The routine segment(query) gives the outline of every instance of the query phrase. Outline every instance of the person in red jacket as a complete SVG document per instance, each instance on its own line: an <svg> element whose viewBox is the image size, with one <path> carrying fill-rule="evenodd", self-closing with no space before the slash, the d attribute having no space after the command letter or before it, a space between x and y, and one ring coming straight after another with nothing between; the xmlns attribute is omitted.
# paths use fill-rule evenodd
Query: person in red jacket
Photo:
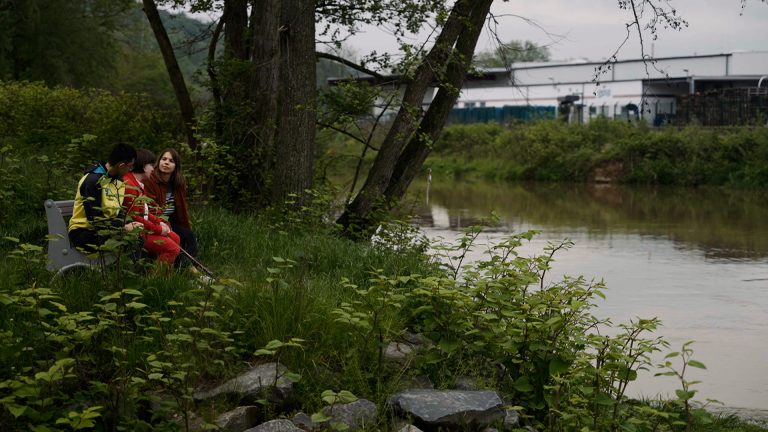
<svg viewBox="0 0 768 432"><path fill-rule="evenodd" d="M142 237L145 249L151 254L157 256L157 262L167 265L170 269L180 252L180 237L170 229L170 225L157 216L163 212L145 193L145 182L150 176L154 170L155 156L149 150L139 149L137 155L132 172L125 175L123 179L125 183L125 196L123 202L123 207L132 220L143 225Z"/></svg>
<svg viewBox="0 0 768 432"><path fill-rule="evenodd" d="M146 181L146 193L162 210L164 215L168 220L173 231L178 234L181 240L180 245L190 257L196 258L198 253L197 238L192 230L187 203L187 182L182 170L182 165L179 153L174 148L167 148L161 151L155 163L155 170ZM194 271L194 267L189 268Z"/></svg>

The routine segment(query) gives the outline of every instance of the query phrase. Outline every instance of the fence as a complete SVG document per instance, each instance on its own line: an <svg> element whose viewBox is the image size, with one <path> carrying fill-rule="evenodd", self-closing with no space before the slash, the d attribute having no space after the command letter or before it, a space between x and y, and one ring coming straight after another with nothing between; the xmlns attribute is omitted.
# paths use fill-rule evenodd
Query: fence
<svg viewBox="0 0 768 432"><path fill-rule="evenodd" d="M719 126L764 124L768 118L768 88L749 87L751 88L736 88L712 90L702 94L686 95L679 98L675 122L681 126L696 122L704 126Z"/></svg>
<svg viewBox="0 0 768 432"><path fill-rule="evenodd" d="M516 121L529 121L548 118L555 118L556 112L556 107L536 106L504 106L502 107L482 107L460 108L454 108L449 115L448 120L448 124L485 123L490 122L505 123Z"/></svg>

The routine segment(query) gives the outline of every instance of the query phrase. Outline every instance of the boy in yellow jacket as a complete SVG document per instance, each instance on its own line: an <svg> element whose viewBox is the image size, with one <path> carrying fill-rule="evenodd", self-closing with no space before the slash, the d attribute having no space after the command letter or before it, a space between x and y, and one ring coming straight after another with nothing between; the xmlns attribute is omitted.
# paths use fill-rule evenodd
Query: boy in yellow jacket
<svg viewBox="0 0 768 432"><path fill-rule="evenodd" d="M131 171L136 155L136 151L132 146L121 143L114 147L106 163L100 163L88 168L79 182L73 209L73 214L69 222L68 233L71 242L74 246L87 252L93 252L110 237L102 231L112 229L123 229L132 230L137 223L133 222L124 225L124 218L120 217L122 203L125 193L125 186L122 180L123 175Z"/></svg>

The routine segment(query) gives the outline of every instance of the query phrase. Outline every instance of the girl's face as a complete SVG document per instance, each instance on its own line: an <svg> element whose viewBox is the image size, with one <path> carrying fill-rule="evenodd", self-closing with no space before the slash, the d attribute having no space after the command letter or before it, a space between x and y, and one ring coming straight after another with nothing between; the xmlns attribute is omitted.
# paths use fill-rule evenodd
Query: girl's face
<svg viewBox="0 0 768 432"><path fill-rule="evenodd" d="M170 152L165 152L161 157L158 165L159 173L169 175L173 173L175 169L176 163L173 158Z"/></svg>

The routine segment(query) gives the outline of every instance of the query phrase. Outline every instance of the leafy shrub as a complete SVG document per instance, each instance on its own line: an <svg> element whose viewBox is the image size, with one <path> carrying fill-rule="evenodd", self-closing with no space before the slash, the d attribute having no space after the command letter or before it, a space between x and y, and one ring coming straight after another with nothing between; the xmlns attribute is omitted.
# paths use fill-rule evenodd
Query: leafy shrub
<svg viewBox="0 0 768 432"><path fill-rule="evenodd" d="M177 129L176 115L153 108L149 97L135 94L112 94L106 91L97 89L81 90L63 87L50 88L39 82L32 83L7 81L0 83L0 136L3 140L12 142L20 153L27 155L44 153L61 152L70 141L88 134L94 137L84 151L92 158L96 155L101 155L116 142L124 141L139 147L159 148L173 141L172 133Z"/></svg>
<svg viewBox="0 0 768 432"><path fill-rule="evenodd" d="M616 181L641 184L704 185L725 185L747 187L765 187L768 183L768 127L742 127L711 129L697 127L652 129L643 123L635 124L598 118L585 125L574 125L552 120L502 126L494 123L449 126L435 146L435 150L425 165L436 170L457 175L478 175L489 179L559 181L589 181L597 168L606 163L617 163L623 169Z"/></svg>

